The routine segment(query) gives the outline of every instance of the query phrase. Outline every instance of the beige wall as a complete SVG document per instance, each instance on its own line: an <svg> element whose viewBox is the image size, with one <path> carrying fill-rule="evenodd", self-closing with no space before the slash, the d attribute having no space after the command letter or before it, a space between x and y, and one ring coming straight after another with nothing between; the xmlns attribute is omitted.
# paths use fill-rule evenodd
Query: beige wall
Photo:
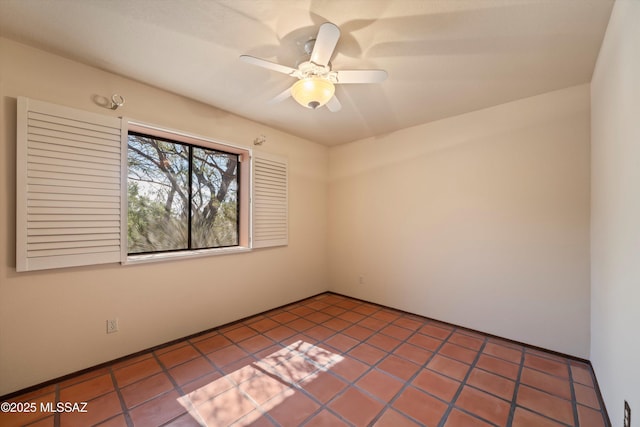
<svg viewBox="0 0 640 427"><path fill-rule="evenodd" d="M327 148L184 98L4 39L0 41L0 395L284 304L325 291L327 287L326 244L326 199L328 156ZM253 147L252 140L263 133L269 141L259 149L288 156L290 167L290 243L288 247L258 250L250 253L132 266L111 265L16 274L15 268L15 126L17 96L25 96L89 111L118 115ZM115 91L126 97L126 107L115 112L94 105L92 95L111 96ZM120 333L105 335L105 319L119 317Z"/></svg>
<svg viewBox="0 0 640 427"><path fill-rule="evenodd" d="M589 85L582 85L558 91L336 147L330 151L329 220L329 258L331 290L586 359L589 349Z"/></svg>
<svg viewBox="0 0 640 427"><path fill-rule="evenodd" d="M632 409L632 425L638 425L640 405L640 308L640 52L640 1L617 0L615 4L591 84L592 136L591 270L592 280L591 358L613 426L623 426L623 401L627 399Z"/></svg>

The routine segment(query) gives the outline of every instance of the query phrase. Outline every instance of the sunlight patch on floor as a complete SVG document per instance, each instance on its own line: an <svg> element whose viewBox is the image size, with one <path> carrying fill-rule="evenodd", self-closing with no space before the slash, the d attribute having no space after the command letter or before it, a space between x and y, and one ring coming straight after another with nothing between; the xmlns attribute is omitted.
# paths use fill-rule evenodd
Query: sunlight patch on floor
<svg viewBox="0 0 640 427"><path fill-rule="evenodd" d="M186 409L196 421L203 425L230 425L245 426L255 421L264 413L269 411L293 395L300 392L301 384L307 384L319 375L344 359L342 356L306 342L299 340L284 348L205 385L192 392L178 398L178 402Z"/></svg>

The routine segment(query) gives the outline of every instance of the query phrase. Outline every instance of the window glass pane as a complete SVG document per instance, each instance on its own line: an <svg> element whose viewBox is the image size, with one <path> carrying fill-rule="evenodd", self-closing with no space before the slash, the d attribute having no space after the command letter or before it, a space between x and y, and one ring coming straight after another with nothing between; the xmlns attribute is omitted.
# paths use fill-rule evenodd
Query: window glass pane
<svg viewBox="0 0 640 427"><path fill-rule="evenodd" d="M188 146L136 134L130 134L128 141L128 253L133 254L184 249L188 248L189 165Z"/></svg>
<svg viewBox="0 0 640 427"><path fill-rule="evenodd" d="M192 219L191 230L192 248L196 249L238 245L238 155L225 153L193 146L192 182Z"/></svg>

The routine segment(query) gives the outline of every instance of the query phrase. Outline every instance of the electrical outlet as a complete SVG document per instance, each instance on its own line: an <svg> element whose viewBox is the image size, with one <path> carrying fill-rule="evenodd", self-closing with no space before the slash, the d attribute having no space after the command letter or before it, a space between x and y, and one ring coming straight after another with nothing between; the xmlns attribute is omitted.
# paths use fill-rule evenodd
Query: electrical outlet
<svg viewBox="0 0 640 427"><path fill-rule="evenodd" d="M359 278L359 284L363 284L365 283L365 279L364 275L360 275Z"/></svg>
<svg viewBox="0 0 640 427"><path fill-rule="evenodd" d="M106 321L107 331L106 329L107 334L112 333L114 333L118 331L118 320L117 318L115 319L110 319Z"/></svg>
<svg viewBox="0 0 640 427"><path fill-rule="evenodd" d="M631 410L629 405L627 401L625 399L624 404L624 422L623 426L626 427L631 427Z"/></svg>

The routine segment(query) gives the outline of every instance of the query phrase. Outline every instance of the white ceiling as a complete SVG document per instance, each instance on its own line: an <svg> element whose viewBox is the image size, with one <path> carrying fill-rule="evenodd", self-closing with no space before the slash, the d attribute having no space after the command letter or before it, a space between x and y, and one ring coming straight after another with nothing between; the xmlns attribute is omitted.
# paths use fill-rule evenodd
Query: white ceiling
<svg viewBox="0 0 640 427"><path fill-rule="evenodd" d="M197 0L0 0L0 34L197 100L305 138L331 146L590 81L614 0ZM383 84L337 86L336 94L344 107L335 114L324 108L309 111L290 98L276 105L267 102L296 81L291 77L241 62L238 56L248 54L294 67L303 55L302 44L316 35L319 25L328 21L340 26L342 34L332 60L333 70L379 68L387 70L390 76Z"/></svg>

